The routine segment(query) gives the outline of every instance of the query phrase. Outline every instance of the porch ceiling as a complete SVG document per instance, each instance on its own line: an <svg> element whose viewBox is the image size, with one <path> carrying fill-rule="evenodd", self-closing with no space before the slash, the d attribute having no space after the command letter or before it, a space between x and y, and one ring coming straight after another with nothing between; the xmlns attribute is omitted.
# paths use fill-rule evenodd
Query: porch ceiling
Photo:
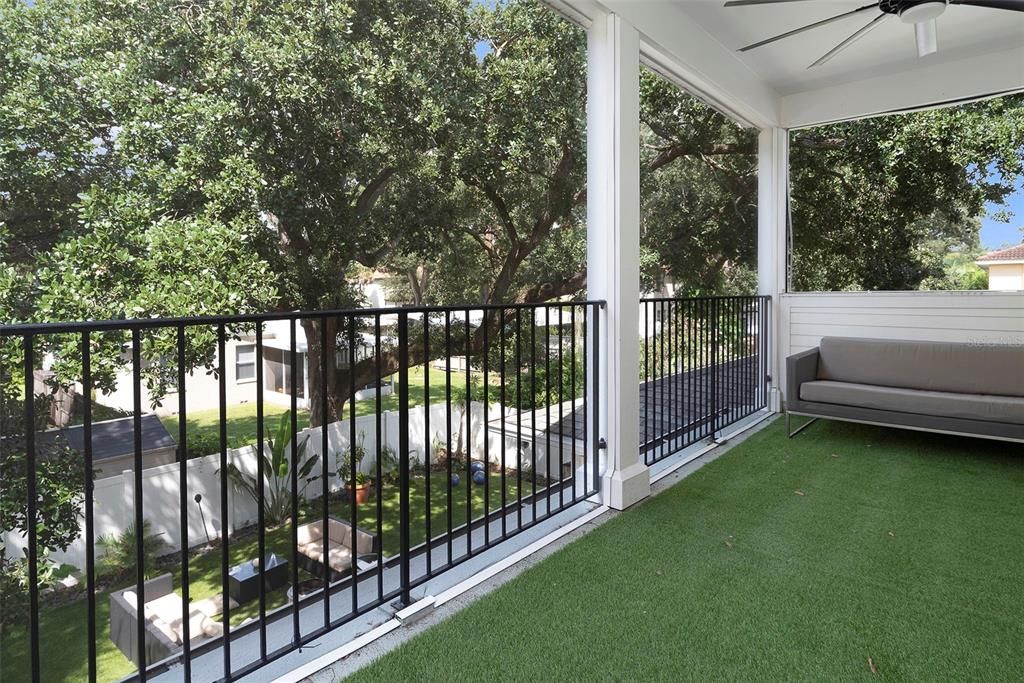
<svg viewBox="0 0 1024 683"><path fill-rule="evenodd" d="M726 8L723 0L549 0L554 6L568 6L578 15L588 16L603 10L617 13L635 26L643 36L645 60L728 112L755 126L797 127L1024 89L1024 13L975 7L949 6L938 21L939 52L923 58L917 58L913 27L892 16L830 62L810 70L808 66L881 12L867 11L742 54L738 48L870 3L870 0L810 0Z"/></svg>

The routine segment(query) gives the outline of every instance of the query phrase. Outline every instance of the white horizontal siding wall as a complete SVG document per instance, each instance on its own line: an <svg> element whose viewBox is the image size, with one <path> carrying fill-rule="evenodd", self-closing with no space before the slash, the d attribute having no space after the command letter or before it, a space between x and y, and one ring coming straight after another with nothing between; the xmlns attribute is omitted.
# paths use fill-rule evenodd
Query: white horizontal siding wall
<svg viewBox="0 0 1024 683"><path fill-rule="evenodd" d="M780 298L779 349L782 368L786 356L817 346L823 336L835 336L957 342L983 344L1024 344L1024 292L963 291L959 292L843 292L783 294Z"/></svg>

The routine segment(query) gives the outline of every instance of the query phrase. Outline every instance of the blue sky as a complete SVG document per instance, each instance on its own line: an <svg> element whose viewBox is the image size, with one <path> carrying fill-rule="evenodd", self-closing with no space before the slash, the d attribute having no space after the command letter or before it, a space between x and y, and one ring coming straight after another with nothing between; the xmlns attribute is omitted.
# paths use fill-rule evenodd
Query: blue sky
<svg viewBox="0 0 1024 683"><path fill-rule="evenodd" d="M987 208L990 215L983 218L980 234L982 246L988 249L995 249L1001 246L1019 244L1024 242L1024 235L1021 231L1024 226L1024 179L1018 185L1016 192L1008 197L1005 204L989 204ZM991 215L1001 211L1007 211L1013 214L1008 224L994 220Z"/></svg>

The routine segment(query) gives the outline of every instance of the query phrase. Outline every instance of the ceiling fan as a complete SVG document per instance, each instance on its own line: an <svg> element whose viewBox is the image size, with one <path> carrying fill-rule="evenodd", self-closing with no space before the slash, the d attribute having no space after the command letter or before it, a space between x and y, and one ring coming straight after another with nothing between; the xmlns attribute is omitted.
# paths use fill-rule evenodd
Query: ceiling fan
<svg viewBox="0 0 1024 683"><path fill-rule="evenodd" d="M936 52L938 48L936 20L950 4L1024 12L1024 0L879 0L873 3L865 5L740 48L741 53L874 9L880 11L878 15L808 67L813 68L824 64L892 16L899 17L902 22L914 25L917 50L920 57ZM724 7L772 4L807 0L729 0Z"/></svg>

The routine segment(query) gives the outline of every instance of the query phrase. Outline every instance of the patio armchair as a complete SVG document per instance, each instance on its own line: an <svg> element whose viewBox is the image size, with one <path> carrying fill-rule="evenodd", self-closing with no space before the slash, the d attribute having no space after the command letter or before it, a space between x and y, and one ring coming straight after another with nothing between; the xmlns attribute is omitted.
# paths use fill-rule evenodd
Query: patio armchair
<svg viewBox="0 0 1024 683"><path fill-rule="evenodd" d="M330 580L335 581L342 579L350 569L353 561L352 543L353 539L352 526L346 521L328 518L327 551L327 560L325 564L325 543L322 519L301 526L297 529L298 541L298 566L315 576L322 577L326 565L331 573ZM367 555L378 555L380 551L380 540L377 535L355 527L356 557Z"/></svg>
<svg viewBox="0 0 1024 683"><path fill-rule="evenodd" d="M181 596L173 591L173 576L169 572L144 583L144 611L145 621L144 628L146 663L153 663L181 651L184 636ZM137 628L137 597L135 586L110 593L110 638L126 657L138 666L139 660L139 648ZM212 619L222 611L221 596L189 602L189 639L192 644L223 635L223 624ZM231 606L238 606L232 600Z"/></svg>
<svg viewBox="0 0 1024 683"><path fill-rule="evenodd" d="M1024 346L824 337L818 346L787 358L787 382L786 403L787 431L792 438L819 417L855 422L1024 442ZM808 416L813 419L794 430L790 429L790 415Z"/></svg>

